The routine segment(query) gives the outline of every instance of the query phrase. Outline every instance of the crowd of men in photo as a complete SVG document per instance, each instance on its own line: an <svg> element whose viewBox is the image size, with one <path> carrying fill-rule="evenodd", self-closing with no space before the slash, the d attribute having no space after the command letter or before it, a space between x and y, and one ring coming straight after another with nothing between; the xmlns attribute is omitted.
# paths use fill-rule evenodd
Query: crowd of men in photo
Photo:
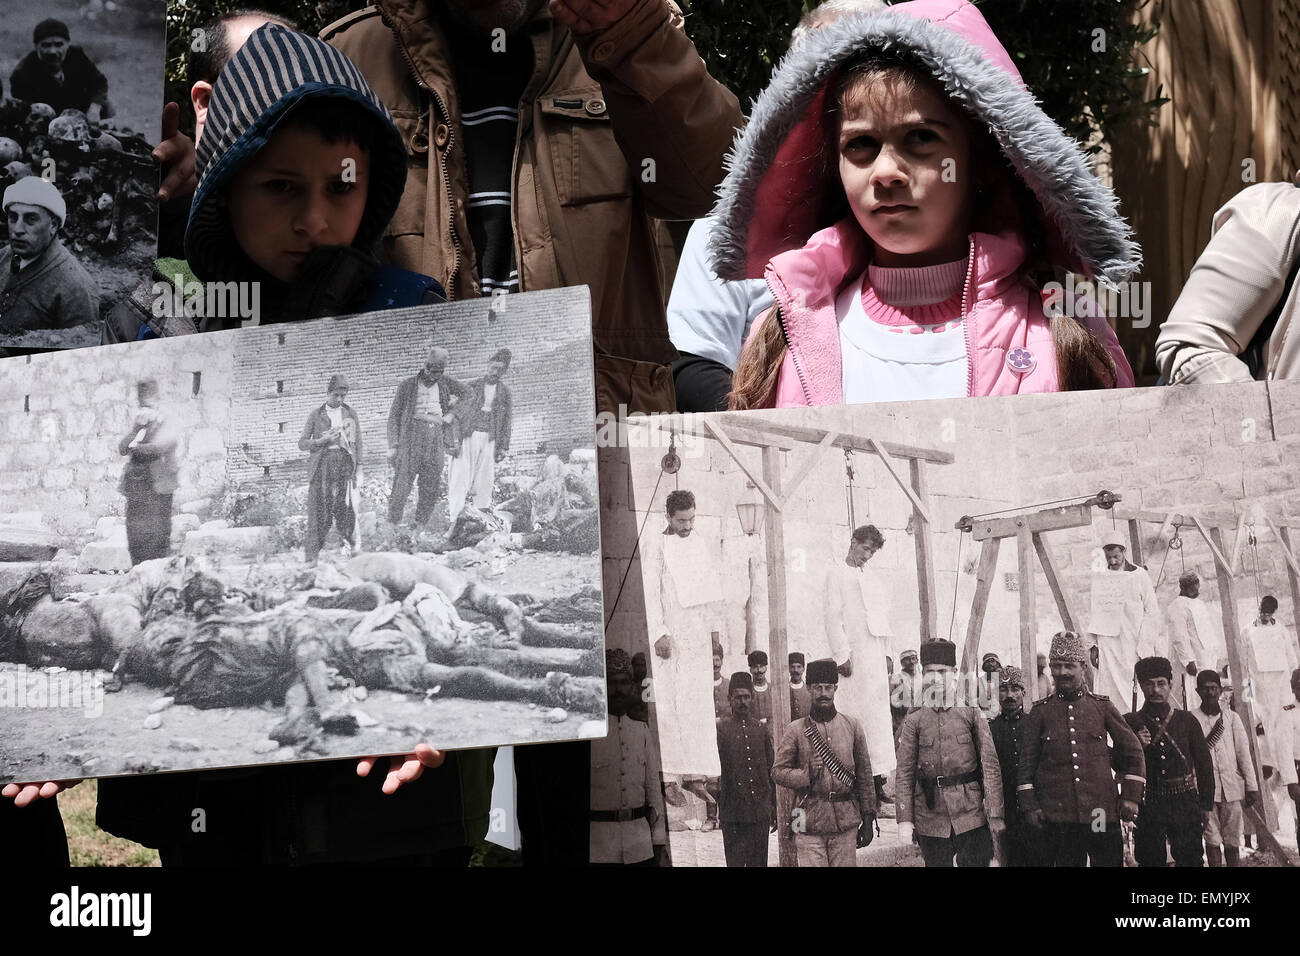
<svg viewBox="0 0 1300 956"><path fill-rule="evenodd" d="M1179 595L1167 610L1170 650L1163 648L1157 623L1145 619L1155 597L1147 573L1126 560L1123 539L1105 534L1106 574L1126 572L1112 618L1094 614L1099 633L1058 632L1030 677L987 652L976 675L959 674L955 644L934 639L901 653L895 674L889 648L888 593L866 575L866 564L886 541L871 524L853 530L846 558L827 575L827 641L815 653L789 652L790 725L775 733L768 653L750 650L746 669L725 675L717 556L695 530L695 498L679 489L667 495L667 527L642 542L649 634L655 652L653 688L665 793L670 803L684 804L687 791L702 803L701 832L720 830L727 866L767 866L771 834L789 826L799 866L852 866L877 834L881 803L893 802L900 844L916 843L929 866L1102 866L1125 864L1124 824L1131 824L1132 854L1138 866L1240 866L1243 842L1255 828L1245 811L1261 805L1258 778L1287 793L1300 817L1300 668L1293 640L1276 621L1277 600L1267 595L1243 635L1244 680L1231 682L1193 571L1182 575ZM611 734L610 756L639 754L635 790L610 791L600 809L642 845L609 862L655 862L667 837L657 788L648 784L655 748L639 744L624 750ZM1125 688L1113 696L1093 691L1124 659L1141 703ZM1247 725L1226 700L1234 692L1251 704L1262 774L1256 774ZM712 699L716 738L700 733L702 701ZM778 817L778 787L791 791L791 819ZM640 692L626 661L629 695ZM698 660L706 647L712 656L709 672Z"/></svg>
<svg viewBox="0 0 1300 956"><path fill-rule="evenodd" d="M497 464L509 451L512 426L512 394L503 380L512 359L509 349L499 349L491 356L486 374L464 383L445 373L450 357L446 349L434 346L421 369L398 386L388 417L388 458L395 468L387 516L394 526L402 523L408 496L418 486L414 523L416 530L427 526L438 502L447 497L451 538L466 507L490 508ZM358 524L362 470L362 423L357 411L345 401L351 387L345 374L333 374L326 383L326 401L309 413L297 446L310 455L307 465L308 488L304 559L315 564L332 528L336 528L346 547L359 551ZM126 500L125 523L132 564L170 555L172 497L178 485L180 432L161 404L158 382L150 378L137 383L138 410L118 449L128 459L119 488Z"/></svg>

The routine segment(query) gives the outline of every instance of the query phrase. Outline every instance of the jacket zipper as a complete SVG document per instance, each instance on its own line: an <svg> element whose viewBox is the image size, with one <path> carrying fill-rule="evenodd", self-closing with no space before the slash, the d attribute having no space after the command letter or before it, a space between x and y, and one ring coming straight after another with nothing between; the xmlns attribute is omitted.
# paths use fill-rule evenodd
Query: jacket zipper
<svg viewBox="0 0 1300 956"><path fill-rule="evenodd" d="M448 226L453 245L453 264L448 276L446 292L449 301L456 299L455 282L461 261L461 245L455 229L455 204L451 189L447 155L454 146L454 131L449 112L439 94L426 84L416 69L401 37L394 28L386 14L381 14L381 20L392 32L410 74L420 89L429 94L433 98L439 114L446 124L448 131L448 141L440 151L439 163L441 168L445 195L448 203L449 217Z"/></svg>
<svg viewBox="0 0 1300 956"><path fill-rule="evenodd" d="M814 403L803 371L801 367L795 351L790 344L789 330L780 305L781 298L769 280L765 280L770 291L773 295L776 313L786 339L788 352L790 355L801 385L808 406L812 406Z"/></svg>
<svg viewBox="0 0 1300 956"><path fill-rule="evenodd" d="M961 313L962 327L966 351L968 376L967 389L967 397L973 397L975 378L974 369L975 359L972 351L968 316L967 312L971 289L975 259L975 241L973 236L969 239L968 256L968 268L963 290Z"/></svg>

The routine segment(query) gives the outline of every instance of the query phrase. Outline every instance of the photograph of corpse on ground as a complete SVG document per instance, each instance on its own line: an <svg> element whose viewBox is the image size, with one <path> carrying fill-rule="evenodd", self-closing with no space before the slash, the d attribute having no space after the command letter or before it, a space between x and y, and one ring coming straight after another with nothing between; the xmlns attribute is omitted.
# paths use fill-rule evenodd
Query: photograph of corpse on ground
<svg viewBox="0 0 1300 956"><path fill-rule="evenodd" d="M165 4L157 0L51 0L47 3L9 10L0 22L0 188L7 231L0 247L0 355L7 348L70 348L101 343L101 317L150 276L157 250L158 168L149 154L159 139L165 63Z"/></svg>
<svg viewBox="0 0 1300 956"><path fill-rule="evenodd" d="M1083 865L1296 865L1300 585L1300 476L1290 464L1300 450L1300 384L1280 382L655 417L629 425L629 464L604 471L606 577L628 575L643 586L607 591L612 634L647 622L647 719L662 771L666 837L673 865Z"/></svg>
<svg viewBox="0 0 1300 956"><path fill-rule="evenodd" d="M0 780L55 779L406 751L421 739L449 749L603 736L605 697L589 310L586 289L512 295L506 324L487 299L279 326L0 359Z"/></svg>

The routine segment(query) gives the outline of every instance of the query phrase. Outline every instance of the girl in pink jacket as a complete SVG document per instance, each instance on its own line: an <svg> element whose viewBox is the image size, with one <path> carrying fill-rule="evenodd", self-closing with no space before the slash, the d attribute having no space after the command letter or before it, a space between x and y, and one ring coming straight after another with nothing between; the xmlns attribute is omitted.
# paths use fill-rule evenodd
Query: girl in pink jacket
<svg viewBox="0 0 1300 956"><path fill-rule="evenodd" d="M1140 253L1111 193L1090 171L1081 148L1038 107L1006 52L976 8L964 0L914 0L878 13L849 14L816 31L783 60L731 155L711 247L715 272L726 279L765 277L777 304L755 323L735 371L730 407L737 409L1024 393L1133 385L1132 372L1112 330L1089 299L1064 301L1059 288L1046 285L1070 272L1110 283L1125 282L1140 266Z"/></svg>

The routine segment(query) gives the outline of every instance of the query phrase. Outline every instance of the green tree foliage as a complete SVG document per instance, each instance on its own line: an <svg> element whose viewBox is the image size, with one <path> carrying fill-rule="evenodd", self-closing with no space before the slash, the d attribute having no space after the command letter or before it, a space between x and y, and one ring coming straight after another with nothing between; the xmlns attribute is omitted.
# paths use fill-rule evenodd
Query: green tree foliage
<svg viewBox="0 0 1300 956"><path fill-rule="evenodd" d="M1094 144L1098 136L1114 137L1128 124L1154 124L1163 98L1144 100L1139 48L1156 34L1159 26L1143 18L1150 0L977 0L978 6L1016 62L1027 83L1048 113L1078 140ZM687 30L714 76L731 87L746 108L768 83L773 67L786 52L791 31L816 0L678 0L687 15ZM196 31L217 14L253 4L289 17L312 33L335 19L366 5L363 0L198 0L170 0L168 7L167 96L183 104L191 130L185 67Z"/></svg>
<svg viewBox="0 0 1300 956"><path fill-rule="evenodd" d="M1154 124L1163 98L1144 100L1142 90L1146 70L1139 65L1139 48L1158 33L1158 24L1145 22L1142 15L1150 0L976 0L977 5L1016 63L1025 80L1046 111L1074 138L1093 144L1098 136L1114 137L1128 124ZM687 29L714 76L729 86L747 108L767 84L772 70L786 51L791 31L803 15L818 4L807 0L680 0L687 17Z"/></svg>

